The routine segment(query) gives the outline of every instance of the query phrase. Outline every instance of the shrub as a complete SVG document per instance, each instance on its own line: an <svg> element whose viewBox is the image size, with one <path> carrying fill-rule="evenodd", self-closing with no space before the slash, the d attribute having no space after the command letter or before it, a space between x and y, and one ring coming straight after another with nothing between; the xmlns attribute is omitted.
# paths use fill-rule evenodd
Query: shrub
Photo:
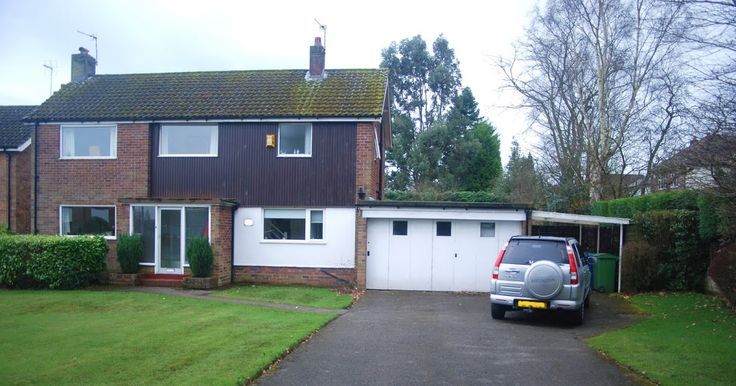
<svg viewBox="0 0 736 386"><path fill-rule="evenodd" d="M712 195L703 192L697 199L699 228L699 235L702 240L709 241L713 241L718 237L719 229L719 223L720 221L718 211L718 203L716 198Z"/></svg>
<svg viewBox="0 0 736 386"><path fill-rule="evenodd" d="M624 245L622 265L622 289L628 292L641 292L652 291L663 287L661 278L658 273L657 260L660 255L660 251L655 247L644 241L630 241Z"/></svg>
<svg viewBox="0 0 736 386"><path fill-rule="evenodd" d="M143 254L143 246L141 236L137 234L132 235L120 235L117 245L117 257L121 268L121 272L127 274L133 274L138 272L139 266L139 262L141 261Z"/></svg>
<svg viewBox="0 0 736 386"><path fill-rule="evenodd" d="M206 238L196 238L189 241L186 248L186 253L189 263L191 272L194 277L208 277L211 273L213 262L213 254L211 246Z"/></svg>
<svg viewBox="0 0 736 386"><path fill-rule="evenodd" d="M88 237L71 237L28 235L0 236L0 284L14 287L25 281L32 280L52 289L70 289L85 286L94 280L97 274L105 269L105 257L108 251L107 243L102 236Z"/></svg>
<svg viewBox="0 0 736 386"><path fill-rule="evenodd" d="M715 282L724 296L728 299L732 306L736 306L736 243L732 243L724 246L714 253L708 271L709 275Z"/></svg>

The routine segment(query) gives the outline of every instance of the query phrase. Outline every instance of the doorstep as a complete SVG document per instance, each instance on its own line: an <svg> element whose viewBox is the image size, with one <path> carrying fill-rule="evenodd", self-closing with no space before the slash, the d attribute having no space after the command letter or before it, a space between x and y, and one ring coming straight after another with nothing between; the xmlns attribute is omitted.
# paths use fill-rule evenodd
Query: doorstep
<svg viewBox="0 0 736 386"><path fill-rule="evenodd" d="M143 286L162 287L184 287L184 278L190 277L190 275L176 274L155 274L150 273L139 275L138 283Z"/></svg>

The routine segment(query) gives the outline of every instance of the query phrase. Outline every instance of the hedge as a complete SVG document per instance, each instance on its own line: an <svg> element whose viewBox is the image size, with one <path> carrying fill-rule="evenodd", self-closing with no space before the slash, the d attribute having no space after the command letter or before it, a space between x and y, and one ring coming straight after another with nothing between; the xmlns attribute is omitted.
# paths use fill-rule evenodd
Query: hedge
<svg viewBox="0 0 736 386"><path fill-rule="evenodd" d="M419 192L411 191L386 191L384 197L386 200L405 201L444 201L467 202L497 202L502 201L501 198L493 193L484 191L450 191L446 192L430 191Z"/></svg>
<svg viewBox="0 0 736 386"><path fill-rule="evenodd" d="M119 238L116 249L118 261L121 268L121 272L125 274L134 274L138 272L139 268L139 263L141 260L144 253L143 245L141 237L138 233L133 235L120 235Z"/></svg>
<svg viewBox="0 0 736 386"><path fill-rule="evenodd" d="M42 286L54 289L69 289L78 288L90 284L105 267L105 257L108 251L107 243L102 236L78 237L44 236L40 235L17 235L13 236L0 236L0 285L5 285L11 287L24 287L34 285Z"/></svg>
<svg viewBox="0 0 736 386"><path fill-rule="evenodd" d="M598 202L592 203L591 214L600 216L632 218L641 213L663 210L683 210L696 211L698 215L697 232L702 240L713 241L723 234L722 213L720 209L723 203L721 199L708 193L691 190L681 190L683 191L662 192L645 195Z"/></svg>
<svg viewBox="0 0 736 386"><path fill-rule="evenodd" d="M681 291L702 290L708 264L708 252L707 243L700 239L698 232L698 212L690 210L675 209L677 210L655 210L636 214L633 219L642 236L642 240L630 241L623 251L623 289L631 292L660 290Z"/></svg>

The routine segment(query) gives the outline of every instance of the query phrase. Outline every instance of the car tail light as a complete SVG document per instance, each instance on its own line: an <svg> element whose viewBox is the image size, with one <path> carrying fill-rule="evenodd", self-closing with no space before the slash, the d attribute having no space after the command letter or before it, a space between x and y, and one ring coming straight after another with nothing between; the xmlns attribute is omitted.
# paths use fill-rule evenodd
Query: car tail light
<svg viewBox="0 0 736 386"><path fill-rule="evenodd" d="M502 248L499 252L499 253L492 272L492 279L498 279L499 277L499 270L502 259L505 253L506 249L508 245L507 241Z"/></svg>
<svg viewBox="0 0 736 386"><path fill-rule="evenodd" d="M567 251L569 260L570 270L570 284L573 285L578 284L578 275L575 257L574 254L572 247L569 245L567 245Z"/></svg>

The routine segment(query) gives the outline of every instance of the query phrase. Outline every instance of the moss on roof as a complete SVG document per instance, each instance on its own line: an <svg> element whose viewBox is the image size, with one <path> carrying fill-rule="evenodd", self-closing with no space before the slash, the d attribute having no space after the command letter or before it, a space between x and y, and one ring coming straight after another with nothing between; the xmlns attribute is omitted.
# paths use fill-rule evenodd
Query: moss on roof
<svg viewBox="0 0 736 386"><path fill-rule="evenodd" d="M120 120L132 121L178 119L220 119L338 117L380 117L388 79L387 72L382 69L350 69L346 70L327 70L327 78L317 81L305 80L306 70L227 71L108 75L96 75L79 84L68 83L41 105L26 121L49 122Z"/></svg>

